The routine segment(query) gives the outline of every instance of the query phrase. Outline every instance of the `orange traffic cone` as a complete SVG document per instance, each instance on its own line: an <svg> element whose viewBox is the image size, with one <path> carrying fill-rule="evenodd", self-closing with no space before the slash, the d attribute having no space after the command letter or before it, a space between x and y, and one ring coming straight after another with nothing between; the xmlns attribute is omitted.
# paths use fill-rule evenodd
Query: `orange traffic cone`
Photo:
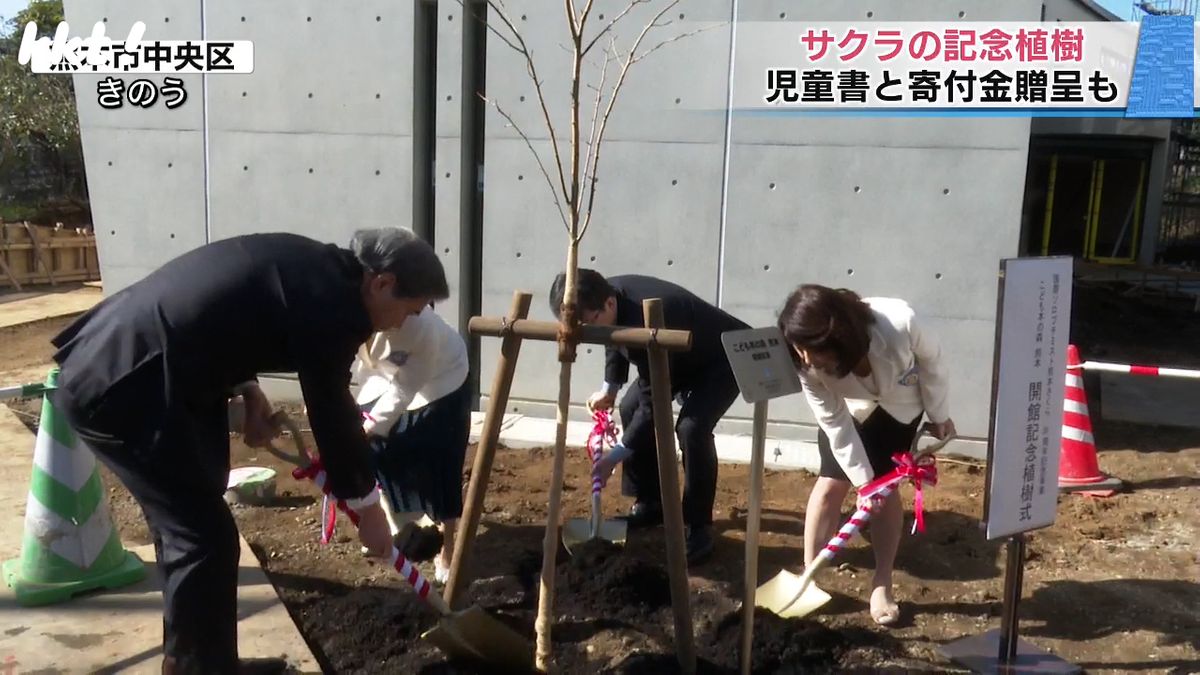
<svg viewBox="0 0 1200 675"><path fill-rule="evenodd" d="M1076 346L1069 344L1067 354L1067 367L1060 461L1059 482L1060 492L1077 492L1096 497L1110 497L1123 487L1122 481L1102 473L1099 468L1093 433L1082 375L1081 363Z"/></svg>

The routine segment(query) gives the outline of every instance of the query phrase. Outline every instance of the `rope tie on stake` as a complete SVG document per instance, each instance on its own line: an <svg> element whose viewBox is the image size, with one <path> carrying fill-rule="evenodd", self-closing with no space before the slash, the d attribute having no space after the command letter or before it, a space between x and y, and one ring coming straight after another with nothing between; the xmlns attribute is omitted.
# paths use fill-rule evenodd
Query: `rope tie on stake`
<svg viewBox="0 0 1200 675"><path fill-rule="evenodd" d="M556 340L559 346L559 361L565 363L573 363L576 358L576 348L580 340L580 326L577 316L577 305L564 303L561 308L559 324L556 335Z"/></svg>

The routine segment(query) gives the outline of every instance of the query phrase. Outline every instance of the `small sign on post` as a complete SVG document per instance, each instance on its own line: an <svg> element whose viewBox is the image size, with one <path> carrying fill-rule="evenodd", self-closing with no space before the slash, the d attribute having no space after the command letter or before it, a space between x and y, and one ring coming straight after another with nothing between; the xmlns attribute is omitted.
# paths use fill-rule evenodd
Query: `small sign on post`
<svg viewBox="0 0 1200 675"><path fill-rule="evenodd" d="M749 403L756 403L798 392L801 386L790 350L781 330L777 327L725 332L722 336L722 342L736 381L745 401Z"/></svg>
<svg viewBox="0 0 1200 675"><path fill-rule="evenodd" d="M745 401L754 404L754 418L752 431L750 505L747 519L742 637L740 657L741 673L749 675L751 668L755 598L758 583L757 560L768 400L799 392L802 388L791 353L791 349L778 326L727 332L722 335L722 342L736 381Z"/></svg>
<svg viewBox="0 0 1200 675"><path fill-rule="evenodd" d="M1021 597L1026 532L1050 526L1055 521L1058 493L1057 480L1062 429L1067 347L1069 340L1073 278L1073 257L1055 257L1007 259L1001 261L993 376L992 404L984 512L988 540L1008 538L1001 628L950 643L942 649L949 658L977 672L1076 673L1079 668L1018 638L1017 605Z"/></svg>

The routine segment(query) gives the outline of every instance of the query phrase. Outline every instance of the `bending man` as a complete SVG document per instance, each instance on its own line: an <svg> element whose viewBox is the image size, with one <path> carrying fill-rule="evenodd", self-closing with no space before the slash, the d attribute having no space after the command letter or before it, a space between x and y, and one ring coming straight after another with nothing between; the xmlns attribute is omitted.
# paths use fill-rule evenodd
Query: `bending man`
<svg viewBox="0 0 1200 675"><path fill-rule="evenodd" d="M580 268L577 277L578 315L582 323L636 327L645 326L642 304L644 299L661 298L666 328L692 331L692 349L669 354L672 393L682 405L675 427L684 461L683 517L688 527L687 554L689 565L706 560L713 551L712 516L718 470L713 429L734 401L739 391L721 343L721 333L748 328L746 324L675 284L647 276L627 275L606 279L594 270ZM619 403L623 432L622 444L633 452L623 463L623 493L636 499L628 518L629 527L647 527L663 522L647 350L643 349L607 348L604 389L592 395L588 403L591 409L610 409L615 403L618 392L628 380L630 362L637 366L638 378ZM552 284L550 302L552 311L558 316L564 295L565 277L561 273ZM615 454L606 455L596 469L604 479L611 473Z"/></svg>
<svg viewBox="0 0 1200 675"><path fill-rule="evenodd" d="M260 372L297 372L315 438L333 494L360 512L359 539L377 556L391 551L390 529L379 503L359 411L349 390L350 370L358 348L374 331L397 328L431 301L448 297L444 269L432 249L409 231L389 229L357 232L350 251L292 234L258 234L221 240L186 253L100 303L53 339L62 373L53 399L80 437L123 482L141 506L149 524L164 585L164 673L276 672L286 665L277 659L253 664L238 660L236 590L240 546L235 522L223 498L230 466L228 400L239 393L245 400L245 440L254 447L266 444L275 434L270 404L255 380Z"/></svg>

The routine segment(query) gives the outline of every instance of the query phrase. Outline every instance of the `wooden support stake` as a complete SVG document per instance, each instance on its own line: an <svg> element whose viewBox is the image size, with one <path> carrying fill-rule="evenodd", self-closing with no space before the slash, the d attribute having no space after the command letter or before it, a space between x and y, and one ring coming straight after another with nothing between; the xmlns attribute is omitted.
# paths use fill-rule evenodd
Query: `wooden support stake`
<svg viewBox="0 0 1200 675"><path fill-rule="evenodd" d="M36 227L25 221L24 226L29 236L34 248L35 262L40 262L47 275L52 286L56 286L57 282L54 277L52 266L46 259L43 251L40 245L36 231Z"/></svg>
<svg viewBox="0 0 1200 675"><path fill-rule="evenodd" d="M463 514L457 532L450 572L445 591L445 601L453 608L458 609L469 581L468 565L481 514L500 433L522 340L514 331L503 335L500 357L494 376L489 402L480 439L477 446ZM524 319L528 314L532 298L530 293L515 291L508 317L510 321Z"/></svg>
<svg viewBox="0 0 1200 675"><path fill-rule="evenodd" d="M758 582L758 543L759 539L763 476L765 456L765 434L767 421L768 401L764 400L754 403L750 479L750 506L747 521L745 556L743 618L740 660L742 675L750 675L752 663L753 645L753 628L755 609L755 598Z"/></svg>
<svg viewBox="0 0 1200 675"><path fill-rule="evenodd" d="M687 566L682 508L679 487L671 396L670 374L667 353L660 345L652 342L648 349L653 407L653 416L657 443L660 485L666 543L667 560L674 618L676 653L682 672L688 675L696 673L696 656L689 598ZM661 299L648 299L643 302L644 315L647 328L658 329L664 325Z"/></svg>
<svg viewBox="0 0 1200 675"><path fill-rule="evenodd" d="M16 291L21 291L22 287L16 277L11 270L4 259L7 255L7 251L4 251L4 255L0 257L0 271L3 271L10 281Z"/></svg>
<svg viewBox="0 0 1200 675"><path fill-rule="evenodd" d="M692 338L690 331L682 330L635 328L583 324L579 328L579 342L583 344L595 344L642 348L654 342L667 351L690 351ZM545 341L556 341L560 323L548 321L518 320L506 329L501 319L490 317L473 317L469 323L470 333L485 336L497 336L508 329L523 338Z"/></svg>
<svg viewBox="0 0 1200 675"><path fill-rule="evenodd" d="M0 218L0 267L11 282L15 290L20 291L21 286L16 276L8 265L10 252L9 249L10 244L8 234L8 225Z"/></svg>

